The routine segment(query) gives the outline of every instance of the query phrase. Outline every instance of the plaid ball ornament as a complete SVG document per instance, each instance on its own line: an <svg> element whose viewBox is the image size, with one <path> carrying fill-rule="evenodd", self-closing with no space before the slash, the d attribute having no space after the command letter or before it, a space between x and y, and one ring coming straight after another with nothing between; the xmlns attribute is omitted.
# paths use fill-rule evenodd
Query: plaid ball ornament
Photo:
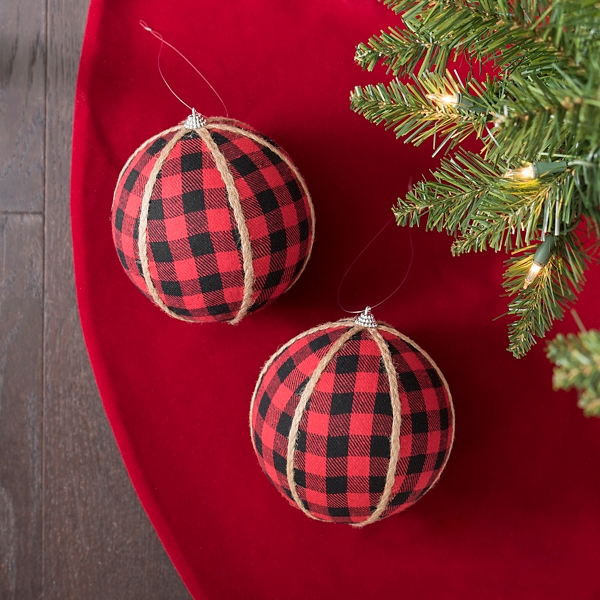
<svg viewBox="0 0 600 600"><path fill-rule="evenodd" d="M220 321L237 323L246 315L272 302L297 281L308 261L314 240L314 209L304 181L286 153L274 142L247 125L232 119L220 118L205 119L194 111L184 123L160 133L144 143L128 160L119 177L114 196L112 211L113 240L122 265L133 283L168 315L181 320L200 323Z"/></svg>
<svg viewBox="0 0 600 600"><path fill-rule="evenodd" d="M347 319L319 326L301 334L286 344L269 359L259 377L251 403L250 424L252 441L261 466L272 483L291 503L315 520L347 523L361 527L401 511L412 505L436 483L448 460L454 437L454 414L449 389L442 373L428 355L412 341L392 328L376 322L368 309L356 320Z"/></svg>

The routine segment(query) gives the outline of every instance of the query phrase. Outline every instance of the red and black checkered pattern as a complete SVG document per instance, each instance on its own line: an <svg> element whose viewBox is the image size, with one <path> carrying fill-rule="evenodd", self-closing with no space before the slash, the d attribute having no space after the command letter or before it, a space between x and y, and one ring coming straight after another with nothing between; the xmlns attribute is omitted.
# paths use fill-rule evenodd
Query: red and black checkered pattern
<svg viewBox="0 0 600 600"><path fill-rule="evenodd" d="M390 441L393 417L389 381L379 348L368 329L360 329L338 351L321 376L302 416L294 456L294 483L305 509L318 519L337 522L359 523L368 519L381 500L390 461ZM453 418L450 396L435 367L423 353L402 338L381 328L380 333L388 345L397 374L401 411L400 450L392 494L381 518L403 510L418 500L432 485L445 465L452 444ZM304 336L272 357L257 388L251 416L253 440L261 466L274 485L294 504L286 474L288 439L291 424L303 390L319 362L336 340L354 325L344 322Z"/></svg>
<svg viewBox="0 0 600 600"><path fill-rule="evenodd" d="M233 321L240 310L244 294L244 274L241 241L225 185L210 149L195 130L189 130L174 146L161 168L152 191L148 213L147 250L150 278L161 299L172 312L192 322ZM252 301L248 312L255 311L276 299L293 283L305 264L312 244L314 226L309 201L301 183L287 164L269 145L282 152L273 142L251 128L235 120L209 120L207 130L226 160L237 189L251 244L254 275ZM177 132L169 131L147 144L131 158L118 182L113 207L113 237L121 263L136 286L148 296L139 257L138 240L141 202L150 172L163 149ZM235 132L220 127L235 127Z"/></svg>
<svg viewBox="0 0 600 600"><path fill-rule="evenodd" d="M168 132L144 145L135 155L130 158L117 184L112 211L113 238L118 255L122 265L132 281L141 291L147 294L145 282L143 277L138 248L139 219L142 197L152 169L159 153L174 136L176 132Z"/></svg>

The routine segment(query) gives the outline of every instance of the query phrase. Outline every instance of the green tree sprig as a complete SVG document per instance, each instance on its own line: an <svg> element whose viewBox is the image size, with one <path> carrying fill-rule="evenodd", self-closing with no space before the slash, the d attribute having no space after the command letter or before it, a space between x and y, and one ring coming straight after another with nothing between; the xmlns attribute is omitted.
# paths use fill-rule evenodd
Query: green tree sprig
<svg viewBox="0 0 600 600"><path fill-rule="evenodd" d="M509 350L517 357L523 356L576 298L585 280L584 271L598 252L598 246L585 248L579 236L586 229L600 234L600 2L588 0L422 0L383 0L400 17L403 25L377 35L357 47L356 62L370 71L382 63L396 78L389 83L355 88L351 95L352 109L374 123L382 124L416 146L432 138L436 152L446 153L431 179L420 182L403 198L393 207L399 225L418 226L423 220L427 229L444 230L456 238L451 250L455 254L492 249L517 253L507 263L503 287L511 297L507 314L514 318L509 328ZM556 235L556 249L547 265L529 288L523 289L523 281L532 263L532 253L547 231ZM506 173L529 164L556 163L559 167L528 181L509 179ZM493 64L492 75L483 76L473 68L464 83L448 66L460 56L477 65ZM458 147L471 134L482 142L481 154L464 151ZM397 77L409 77L407 83Z"/></svg>
<svg viewBox="0 0 600 600"><path fill-rule="evenodd" d="M555 364L553 379L554 388L563 390L576 389L579 393L578 406L583 409L585 415L600 417L600 330L581 331L578 335L572 334L564 335L560 334L547 345L547 357Z"/></svg>

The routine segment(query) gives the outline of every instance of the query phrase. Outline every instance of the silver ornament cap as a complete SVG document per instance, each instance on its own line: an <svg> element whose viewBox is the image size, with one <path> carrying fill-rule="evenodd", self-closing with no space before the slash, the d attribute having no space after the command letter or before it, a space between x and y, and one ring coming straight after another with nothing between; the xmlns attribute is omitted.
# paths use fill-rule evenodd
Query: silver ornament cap
<svg viewBox="0 0 600 600"><path fill-rule="evenodd" d="M368 328L377 328L377 322L374 317L371 311L371 307L367 306L361 314L355 319L355 323L360 326Z"/></svg>
<svg viewBox="0 0 600 600"><path fill-rule="evenodd" d="M206 119L199 113L194 109L192 109L192 114L188 116L183 126L188 129L198 129L204 127L206 124Z"/></svg>

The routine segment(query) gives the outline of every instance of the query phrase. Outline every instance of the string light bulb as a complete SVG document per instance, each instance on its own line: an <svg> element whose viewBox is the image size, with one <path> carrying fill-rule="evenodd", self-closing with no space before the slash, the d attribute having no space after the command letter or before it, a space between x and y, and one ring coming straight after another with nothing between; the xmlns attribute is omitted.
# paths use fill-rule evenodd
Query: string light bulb
<svg viewBox="0 0 600 600"><path fill-rule="evenodd" d="M427 94L426 97L442 106L450 107L451 106L455 107L459 105L460 99L460 94L456 93L452 94L442 94L436 93L434 94Z"/></svg>
<svg viewBox="0 0 600 600"><path fill-rule="evenodd" d="M518 169L509 169L505 174L506 178L518 181L527 181L537 179L536 170L534 164L530 164L526 166Z"/></svg>
<svg viewBox="0 0 600 600"><path fill-rule="evenodd" d="M524 281L523 289L527 289L539 274L542 268L546 266L555 248L555 238L552 234L547 234L543 243L539 246L534 255L532 265Z"/></svg>
<svg viewBox="0 0 600 600"><path fill-rule="evenodd" d="M566 161L559 161L555 162L534 162L517 169L510 169L505 173L504 177L517 181L529 181L537 179L549 173L555 173L564 172L569 166Z"/></svg>
<svg viewBox="0 0 600 600"><path fill-rule="evenodd" d="M425 95L428 99L432 100L442 107L454 107L463 110L479 113L483 113L487 112L486 109L479 105L475 97L461 92L457 92L455 93L434 93Z"/></svg>

